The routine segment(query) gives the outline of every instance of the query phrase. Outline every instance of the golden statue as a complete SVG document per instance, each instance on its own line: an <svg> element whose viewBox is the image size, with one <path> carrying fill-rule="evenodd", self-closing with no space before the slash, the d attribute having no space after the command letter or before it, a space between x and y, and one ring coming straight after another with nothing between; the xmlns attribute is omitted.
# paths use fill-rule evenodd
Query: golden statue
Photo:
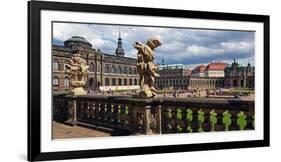
<svg viewBox="0 0 281 162"><path fill-rule="evenodd" d="M86 93L87 92L83 89L83 85L84 87L86 83L89 66L87 66L86 61L82 58L81 58L79 53L75 52L77 53L74 53L70 61L69 60L69 64L66 64L65 67L66 68L65 72L71 76L70 83L73 89L71 91L73 95L85 95Z"/></svg>
<svg viewBox="0 0 281 162"><path fill-rule="evenodd" d="M154 58L154 49L161 45L161 43L159 39L155 38L152 38L147 41L146 45L139 42L135 42L134 47L134 48L138 50L137 59L137 70L139 74L140 78L140 82L139 82L141 90L139 94L140 99L141 98L154 98L157 96L157 92L154 86L154 82L156 77L159 77L159 74L156 73L157 67L153 62Z"/></svg>

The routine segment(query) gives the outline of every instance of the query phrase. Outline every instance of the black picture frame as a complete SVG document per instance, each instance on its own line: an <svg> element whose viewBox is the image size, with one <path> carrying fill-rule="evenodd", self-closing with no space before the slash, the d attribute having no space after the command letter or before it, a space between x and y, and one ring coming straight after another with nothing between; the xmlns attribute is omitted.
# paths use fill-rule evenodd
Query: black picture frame
<svg viewBox="0 0 281 162"><path fill-rule="evenodd" d="M269 80L269 55L270 51L269 46L269 31L270 17L265 15L238 14L213 12L193 11L165 9L146 8L134 7L114 6L87 4L52 2L31 1L28 4L28 83L28 161L52 160L101 157L134 155L145 154L152 154L176 152L196 151L205 150L212 150L236 148L258 147L269 146L270 142L270 138L269 113L270 109L269 102L270 95ZM263 109L264 125L263 140L244 141L228 142L193 144L170 145L166 146L136 147L132 148L104 149L100 150L71 151L59 152L42 152L40 149L41 144L40 119L40 103L41 105L40 96L40 86L41 82L40 77L40 57L41 59L40 50L40 42L41 38L40 33L40 15L42 10L74 11L79 12L111 13L116 14L142 15L168 17L192 18L218 20L227 20L251 22L258 22L263 23L264 31L263 30L264 38L264 104Z"/></svg>

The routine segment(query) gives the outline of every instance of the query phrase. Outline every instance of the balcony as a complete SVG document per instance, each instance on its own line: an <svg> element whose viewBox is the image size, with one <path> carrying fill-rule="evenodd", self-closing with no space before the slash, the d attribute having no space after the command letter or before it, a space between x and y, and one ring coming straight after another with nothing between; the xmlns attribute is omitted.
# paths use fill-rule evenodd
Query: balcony
<svg viewBox="0 0 281 162"><path fill-rule="evenodd" d="M184 98L186 99L175 98L137 99L129 96L75 96L63 94L58 94L53 96L53 119L74 126L78 125L93 128L99 130L110 132L114 136L146 134L159 134L182 133L192 133L201 132L222 131L249 130L254 130L254 101L231 100L206 98Z"/></svg>

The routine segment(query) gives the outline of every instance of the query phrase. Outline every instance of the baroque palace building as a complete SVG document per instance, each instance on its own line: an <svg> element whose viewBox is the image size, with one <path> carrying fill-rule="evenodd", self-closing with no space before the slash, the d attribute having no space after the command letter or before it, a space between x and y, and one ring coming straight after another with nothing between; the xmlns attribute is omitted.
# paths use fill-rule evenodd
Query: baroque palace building
<svg viewBox="0 0 281 162"><path fill-rule="evenodd" d="M81 55L86 61L89 66L88 80L86 86L87 90L93 91L102 90L132 90L139 89L139 76L137 73L136 65L137 61L136 59L125 56L125 52L122 46L122 41L121 36L119 31L119 36L116 49L114 54L103 53L100 49L93 49L91 44L83 37L75 36L65 41L64 42L64 46L52 45L52 67L53 71L52 75L53 79L52 83L53 85L53 91L58 92L66 92L71 89L70 84L70 77L65 72L65 64L67 64L73 53L80 53Z"/></svg>
<svg viewBox="0 0 281 162"><path fill-rule="evenodd" d="M208 89L225 88L229 87L230 88L235 88L239 87L248 88L254 88L255 84L255 68L248 64L247 66L243 66L239 64L235 61L230 65L225 64L227 63L219 62L214 62L210 63L206 66L204 65L200 65L196 66L193 70L187 69L183 64L163 65L158 66L158 72L160 75L160 77L156 79L156 86L160 89L174 89L172 90L181 89Z"/></svg>

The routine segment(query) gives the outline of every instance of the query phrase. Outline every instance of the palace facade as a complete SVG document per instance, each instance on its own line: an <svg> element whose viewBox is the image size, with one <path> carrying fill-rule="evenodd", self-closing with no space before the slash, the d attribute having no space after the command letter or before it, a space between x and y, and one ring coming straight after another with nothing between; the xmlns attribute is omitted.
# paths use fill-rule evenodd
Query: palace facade
<svg viewBox="0 0 281 162"><path fill-rule="evenodd" d="M122 41L120 33L118 38L117 47L114 54L103 53L101 50L92 48L92 44L88 42L84 37L74 36L68 40L64 41L64 46L52 45L52 75L53 79L52 83L54 92L68 92L71 88L69 75L65 73L65 64L67 64L73 53L80 53L82 58L84 58L89 66L88 80L85 88L88 90L132 90L139 89L139 76L137 73L136 65L137 61L136 59L125 56L125 52L122 46Z"/></svg>
<svg viewBox="0 0 281 162"><path fill-rule="evenodd" d="M235 61L230 65L225 64L227 63L219 62L213 62L208 64L207 66L203 65L199 65L192 70L188 69L182 64L166 65L162 65L158 66L158 72L160 75L160 77L156 79L156 87L159 89L208 89L225 88L229 87L230 88L235 88L239 87L248 88L254 88L255 84L255 68L249 64L246 66L239 64Z"/></svg>

